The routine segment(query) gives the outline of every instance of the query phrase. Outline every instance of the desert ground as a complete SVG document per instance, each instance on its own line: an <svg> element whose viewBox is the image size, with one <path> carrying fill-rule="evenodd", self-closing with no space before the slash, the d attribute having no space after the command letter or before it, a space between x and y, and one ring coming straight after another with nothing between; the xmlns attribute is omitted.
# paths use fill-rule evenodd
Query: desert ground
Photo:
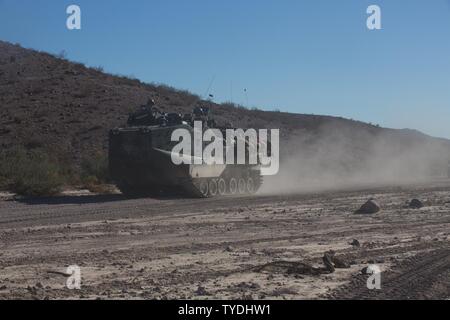
<svg viewBox="0 0 450 320"><path fill-rule="evenodd" d="M440 180L413 186L380 187L355 190L281 195L264 195L202 199L167 197L136 199L127 199L120 195L68 195L44 199L15 199L5 194L0 202L0 299L450 299L450 180ZM366 284L368 276L360 271L372 263L381 267L381 290L368 290ZM81 290L71 290L66 287L66 268L75 264L81 269ZM324 270L323 255L331 249L347 266L331 272ZM379 213L367 215L353 213L369 198L377 199L382 209ZM426 205L420 209L408 208L407 203L414 198L420 198Z"/></svg>

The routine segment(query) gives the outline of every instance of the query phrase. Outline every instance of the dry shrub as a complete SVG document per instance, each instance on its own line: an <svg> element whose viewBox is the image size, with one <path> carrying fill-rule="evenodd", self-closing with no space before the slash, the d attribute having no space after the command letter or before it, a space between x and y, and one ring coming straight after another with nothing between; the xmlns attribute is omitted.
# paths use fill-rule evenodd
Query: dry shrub
<svg viewBox="0 0 450 320"><path fill-rule="evenodd" d="M104 185L110 182L110 179L108 165L108 159L106 153L99 152L91 156L85 156L81 163L81 180L84 188L85 188L92 192L99 193L108 193L111 191L109 187Z"/></svg>
<svg viewBox="0 0 450 320"><path fill-rule="evenodd" d="M27 151L22 148L16 148L4 151L0 155L0 179L3 188L7 188L11 191L21 195L30 196L50 196L59 192L65 180L61 173L61 169L58 163L50 158L43 150L35 150Z"/></svg>

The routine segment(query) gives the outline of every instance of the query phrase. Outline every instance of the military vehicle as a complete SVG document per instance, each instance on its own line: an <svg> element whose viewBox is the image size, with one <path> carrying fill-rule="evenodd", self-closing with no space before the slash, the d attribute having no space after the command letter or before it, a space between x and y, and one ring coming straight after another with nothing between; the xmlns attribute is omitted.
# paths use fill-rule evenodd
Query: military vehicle
<svg viewBox="0 0 450 320"><path fill-rule="evenodd" d="M123 194L130 196L138 196L164 192L165 193L181 192L194 197L211 197L218 196L255 193L260 187L262 183L262 177L260 173L260 165L221 165L215 164L209 165L202 161L202 164L184 164L176 165L172 160L172 150L178 141L171 141L172 132L179 128L184 128L193 133L194 121L202 121L203 128L216 128L224 132L226 128L217 127L209 109L204 107L196 107L191 114L163 113L156 108L153 101L149 101L149 103L130 115L126 127L111 129L109 136L109 168L111 176ZM245 141L247 151L249 141Z"/></svg>

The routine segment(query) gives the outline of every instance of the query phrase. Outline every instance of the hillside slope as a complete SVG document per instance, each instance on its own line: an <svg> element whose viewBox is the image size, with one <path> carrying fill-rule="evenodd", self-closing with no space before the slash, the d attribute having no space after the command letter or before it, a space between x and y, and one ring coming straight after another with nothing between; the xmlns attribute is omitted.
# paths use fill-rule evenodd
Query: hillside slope
<svg viewBox="0 0 450 320"><path fill-rule="evenodd" d="M105 148L107 132L111 128L125 124L129 112L139 105L144 104L149 98L153 98L162 110L174 112L190 112L198 97L188 93L163 86L148 85L136 80L106 74L94 69L87 68L82 65L57 58L49 54L21 48L4 42L0 42L0 121L1 125L0 142L4 148L14 144L33 145L48 144L54 148L68 151L75 156L95 148ZM281 128L283 136L287 136L296 130L314 131L322 125L332 122L377 133L380 129L361 123L331 117L302 115L274 112L251 111L244 109L204 102L211 106L218 121L230 121L235 127L262 127Z"/></svg>
<svg viewBox="0 0 450 320"><path fill-rule="evenodd" d="M0 145L3 149L21 145L29 149L36 148L44 148L54 155L65 158L76 165L83 156L107 150L107 136L109 129L124 124L130 111L152 98L162 110L183 113L190 112L198 97L187 92L177 90L164 86L145 84L138 80L107 74L98 69L87 68L81 64L68 61L49 54L23 48L19 46L0 41ZM283 142L281 146L283 154L294 156L301 150L312 159L321 154L321 161L339 162L343 168L350 169L373 157L374 152L389 157L394 157L405 150L411 150L415 153L419 147L428 154L430 144L436 150L445 150L448 155L449 141L441 139L435 139L414 131L386 129L360 122L335 117L259 111L202 101L211 107L218 123L232 123L234 127L280 128Z"/></svg>

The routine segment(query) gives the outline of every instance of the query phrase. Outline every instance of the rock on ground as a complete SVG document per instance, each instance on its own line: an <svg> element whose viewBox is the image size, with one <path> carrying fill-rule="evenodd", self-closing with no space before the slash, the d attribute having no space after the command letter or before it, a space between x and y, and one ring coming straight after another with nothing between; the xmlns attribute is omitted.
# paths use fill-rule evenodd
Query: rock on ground
<svg viewBox="0 0 450 320"><path fill-rule="evenodd" d="M409 207L415 209L419 209L424 207L424 206L423 202L418 199L412 199L409 204Z"/></svg>
<svg viewBox="0 0 450 320"><path fill-rule="evenodd" d="M360 209L355 212L357 214L373 214L379 212L381 209L380 205L373 199L371 199L366 202L366 203L362 205Z"/></svg>

